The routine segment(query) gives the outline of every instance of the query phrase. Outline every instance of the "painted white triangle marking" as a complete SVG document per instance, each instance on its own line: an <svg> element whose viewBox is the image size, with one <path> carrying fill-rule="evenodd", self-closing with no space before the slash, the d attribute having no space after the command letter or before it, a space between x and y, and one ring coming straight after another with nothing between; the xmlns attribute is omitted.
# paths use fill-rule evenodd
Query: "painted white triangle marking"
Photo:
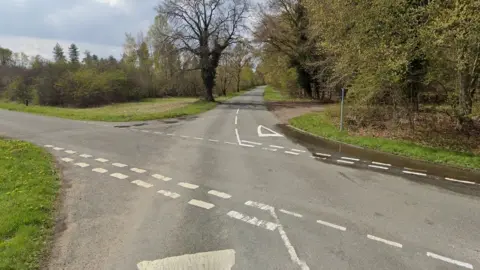
<svg viewBox="0 0 480 270"><path fill-rule="evenodd" d="M259 137L284 137L283 135L276 132L264 126L260 125L259 125L257 129L257 132ZM264 133L263 134L262 129L266 130L269 133Z"/></svg>

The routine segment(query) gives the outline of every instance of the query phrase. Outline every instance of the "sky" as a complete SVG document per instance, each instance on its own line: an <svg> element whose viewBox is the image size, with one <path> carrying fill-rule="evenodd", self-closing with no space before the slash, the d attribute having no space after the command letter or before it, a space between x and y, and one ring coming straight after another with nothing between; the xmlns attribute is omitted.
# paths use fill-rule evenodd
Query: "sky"
<svg viewBox="0 0 480 270"><path fill-rule="evenodd" d="M112 55L119 59L122 52L122 45L124 41L126 32L131 33L135 36L140 31L146 32L150 24L154 22L155 12L154 8L160 0L0 0L0 46L8 48L15 52L23 52L31 56L38 54L48 59L52 58L53 48L57 42L67 51L68 44L75 43L82 52L88 50L101 57Z"/></svg>

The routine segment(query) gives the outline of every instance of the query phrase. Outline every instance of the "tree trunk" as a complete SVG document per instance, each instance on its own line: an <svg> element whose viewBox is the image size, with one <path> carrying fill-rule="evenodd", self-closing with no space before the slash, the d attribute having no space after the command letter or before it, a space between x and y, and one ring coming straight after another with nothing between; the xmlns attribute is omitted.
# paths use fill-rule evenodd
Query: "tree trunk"
<svg viewBox="0 0 480 270"><path fill-rule="evenodd" d="M215 69L210 67L206 67L208 68L202 68L201 72L202 74L202 78L205 88L205 100L208 101L214 102L215 100L213 96L213 92L215 76Z"/></svg>
<svg viewBox="0 0 480 270"><path fill-rule="evenodd" d="M310 74L309 74L307 70L300 66L297 66L296 71L297 71L297 75L298 83L300 86L304 91L309 98L312 98L312 78Z"/></svg>
<svg viewBox="0 0 480 270"><path fill-rule="evenodd" d="M459 98L459 112L460 116L466 117L472 113L473 102L473 98L471 94L473 92L470 88L470 86L471 76L465 72L462 73L464 74L459 74L460 76Z"/></svg>
<svg viewBox="0 0 480 270"><path fill-rule="evenodd" d="M237 72L237 92L240 92L240 82L241 72L241 68L239 72Z"/></svg>

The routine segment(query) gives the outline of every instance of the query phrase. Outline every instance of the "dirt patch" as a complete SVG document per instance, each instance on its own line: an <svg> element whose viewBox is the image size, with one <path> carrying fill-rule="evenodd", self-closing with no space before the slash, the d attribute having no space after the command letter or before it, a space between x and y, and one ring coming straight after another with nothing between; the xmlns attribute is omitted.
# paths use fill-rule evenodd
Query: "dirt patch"
<svg viewBox="0 0 480 270"><path fill-rule="evenodd" d="M295 117L308 113L313 112L319 112L324 111L327 104L319 102L300 102L291 101L287 102L267 102L266 105L268 110L272 111L282 124L288 124L288 120Z"/></svg>

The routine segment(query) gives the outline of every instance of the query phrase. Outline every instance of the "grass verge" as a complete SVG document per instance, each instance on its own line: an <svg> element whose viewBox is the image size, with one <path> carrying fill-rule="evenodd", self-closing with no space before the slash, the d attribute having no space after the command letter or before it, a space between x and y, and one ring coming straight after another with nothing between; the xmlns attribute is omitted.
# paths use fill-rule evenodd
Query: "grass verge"
<svg viewBox="0 0 480 270"><path fill-rule="evenodd" d="M160 99L147 99L141 102L136 102L116 104L112 105L95 108L87 108L83 109L75 108L65 108L46 106L37 106L39 105L26 106L22 104L9 102L0 102L0 108L9 110L25 112L58 117L79 120L106 121L111 122L136 121L141 121L168 118L198 114L209 110L215 107L217 103L201 101L195 98L164 98Z"/></svg>
<svg viewBox="0 0 480 270"><path fill-rule="evenodd" d="M54 209L59 187L59 179L51 156L39 147L21 141L0 139L0 259L0 269L38 269L47 247L54 225Z"/></svg>
<svg viewBox="0 0 480 270"><path fill-rule="evenodd" d="M268 102L278 102L285 101L283 102L292 101L312 101L311 99L305 98L297 98L291 97L286 93L277 90L271 86L266 86L264 90L264 100Z"/></svg>
<svg viewBox="0 0 480 270"><path fill-rule="evenodd" d="M409 141L401 140L397 140L375 137L354 136L345 131L341 133L336 126L332 124L331 120L328 115L323 112L317 113L310 113L290 119L289 123L293 126L322 137L342 142L389 153L412 158L440 164L452 165L458 167L473 169L480 169L480 156L469 153L451 151L443 149L435 148L419 145Z"/></svg>

